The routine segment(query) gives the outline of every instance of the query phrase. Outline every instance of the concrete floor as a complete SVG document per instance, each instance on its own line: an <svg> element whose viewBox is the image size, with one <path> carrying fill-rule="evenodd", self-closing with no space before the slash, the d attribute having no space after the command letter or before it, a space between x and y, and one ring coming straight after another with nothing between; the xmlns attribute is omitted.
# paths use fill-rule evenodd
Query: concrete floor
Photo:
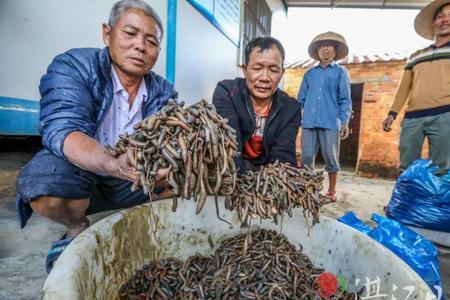
<svg viewBox="0 0 450 300"><path fill-rule="evenodd" d="M15 179L21 166L35 153L29 152L8 153L0 152L0 267L0 299L39 299L40 291L46 278L45 265L46 252L51 244L63 231L63 227L57 225L38 216L33 216L27 226L22 231L16 217L14 201L15 191Z"/></svg>
<svg viewBox="0 0 450 300"><path fill-rule="evenodd" d="M45 256L51 243L60 237L63 232L63 227L53 223L37 215L33 215L25 229L20 229L16 216L14 204L15 190L15 179L20 169L33 155L35 151L13 151L8 152L0 152L0 294L0 299L7 299L11 300L38 299L42 298L41 291L46 278L45 267ZM368 221L373 212L381 214L383 206L387 204L393 185L392 181L369 179L356 177L350 170L345 170L339 178L338 182L339 190L338 195L339 199L338 203L329 205L322 209L322 213L335 218L341 216L346 212L352 210L356 212L361 219ZM440 248L440 257L443 274L448 290L450 287L450 249ZM450 291L447 291L447 298L450 298Z"/></svg>

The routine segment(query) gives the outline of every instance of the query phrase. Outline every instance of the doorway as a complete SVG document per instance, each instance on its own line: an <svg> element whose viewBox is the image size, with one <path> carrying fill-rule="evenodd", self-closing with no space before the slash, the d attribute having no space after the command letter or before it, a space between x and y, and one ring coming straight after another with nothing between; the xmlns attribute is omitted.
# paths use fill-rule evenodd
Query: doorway
<svg viewBox="0 0 450 300"><path fill-rule="evenodd" d="M361 119L362 97L364 83L358 83L356 84L351 84L352 111L352 113L349 124L350 132L349 137L345 140L341 142L340 151L340 163L346 167L350 167L355 170L358 158L358 152L360 131Z"/></svg>
<svg viewBox="0 0 450 300"><path fill-rule="evenodd" d="M339 160L341 167L350 171L355 171L357 163L358 155L359 138L361 118L362 96L364 83L359 83L357 84L351 84L352 112L349 124L350 133L348 138L341 142L340 149L340 155ZM324 160L321 153L320 148L316 157L316 164L320 166L324 166Z"/></svg>

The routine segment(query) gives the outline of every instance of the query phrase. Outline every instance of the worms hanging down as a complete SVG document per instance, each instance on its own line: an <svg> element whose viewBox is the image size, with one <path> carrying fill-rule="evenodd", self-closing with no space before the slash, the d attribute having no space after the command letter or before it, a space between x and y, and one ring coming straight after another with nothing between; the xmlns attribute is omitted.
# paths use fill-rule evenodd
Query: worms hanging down
<svg viewBox="0 0 450 300"><path fill-rule="evenodd" d="M208 103L204 100L185 108L173 100L169 100L168 104L157 113L136 124L134 133L121 135L119 140L114 147L106 147L112 156L117 157L125 153L132 164L138 172L138 178L131 187L133 191L143 188L144 193L150 196L155 187L155 177L160 169L168 168L169 172L166 178L167 183L174 194L186 199L194 198L197 203L196 213L200 213L205 204L208 195L225 195L230 193L234 190L236 178L236 167L232 158L237 155L237 144L235 130L228 125L226 120L219 115L213 105ZM177 209L177 198L173 199L173 210Z"/></svg>

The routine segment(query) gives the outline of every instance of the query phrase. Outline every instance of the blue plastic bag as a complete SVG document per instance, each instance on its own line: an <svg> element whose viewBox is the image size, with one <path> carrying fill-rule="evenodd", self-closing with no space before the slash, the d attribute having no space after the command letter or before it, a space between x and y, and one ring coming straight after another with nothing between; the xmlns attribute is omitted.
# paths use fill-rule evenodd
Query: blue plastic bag
<svg viewBox="0 0 450 300"><path fill-rule="evenodd" d="M404 224L410 225L418 227L446 232L450 232L450 172L442 176L437 176L433 174L439 169L435 166L431 166L431 160L416 160L398 178L390 201L387 207L386 214L389 218L394 219Z"/></svg>
<svg viewBox="0 0 450 300"><path fill-rule="evenodd" d="M433 243L405 226L394 220L375 214L372 215L372 219L377 225L376 229L371 227L357 218L352 211L337 220L359 231L364 233L371 237L392 251L406 263L424 280L438 297L438 291L435 286L440 287L442 292L442 283L439 269L439 265L437 255L437 250Z"/></svg>

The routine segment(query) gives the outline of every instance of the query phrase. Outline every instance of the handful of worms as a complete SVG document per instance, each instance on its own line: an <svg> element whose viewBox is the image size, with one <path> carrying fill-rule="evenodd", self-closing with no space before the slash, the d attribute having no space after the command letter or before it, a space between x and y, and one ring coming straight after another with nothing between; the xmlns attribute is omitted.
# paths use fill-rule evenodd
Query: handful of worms
<svg viewBox="0 0 450 300"><path fill-rule="evenodd" d="M307 256L290 243L283 234L270 230L261 229L248 234L242 234L223 240L213 255L207 257L197 254L183 261L173 257L153 261L146 265L120 288L118 294L120 299L215 299L320 299L317 278L324 270L315 267ZM362 299L359 295L340 291L325 299Z"/></svg>
<svg viewBox="0 0 450 300"><path fill-rule="evenodd" d="M248 227L253 219L259 217L263 219L268 219L273 218L275 224L278 224L278 219L286 213L292 217L292 208L302 207L305 218L312 217L312 226L319 222L319 210L321 205L324 201L323 196L318 192L322 191L324 178L323 171L316 172L312 170L296 168L287 163L282 163L276 162L261 167L259 171L254 171L248 170L242 176L238 177L236 187L233 193L226 195L225 202L225 207L230 210L235 210L239 218L242 227Z"/></svg>
<svg viewBox="0 0 450 300"><path fill-rule="evenodd" d="M138 173L138 178L132 185L132 192L142 188L144 193L150 195L154 188L156 174L160 168L170 168L166 179L173 193L187 199L193 197L197 203L196 214L200 213L206 201L207 195L229 194L233 191L236 178L236 168L233 158L237 153L237 144L235 130L227 124L227 120L220 116L213 105L208 103L204 100L185 108L183 103L178 104L175 100L169 100L167 105L158 112L134 125L135 132L122 135L114 147L106 147L112 156L117 157L125 153ZM174 196L172 210L175 211L177 206L177 198ZM224 177L232 179L223 181Z"/></svg>

